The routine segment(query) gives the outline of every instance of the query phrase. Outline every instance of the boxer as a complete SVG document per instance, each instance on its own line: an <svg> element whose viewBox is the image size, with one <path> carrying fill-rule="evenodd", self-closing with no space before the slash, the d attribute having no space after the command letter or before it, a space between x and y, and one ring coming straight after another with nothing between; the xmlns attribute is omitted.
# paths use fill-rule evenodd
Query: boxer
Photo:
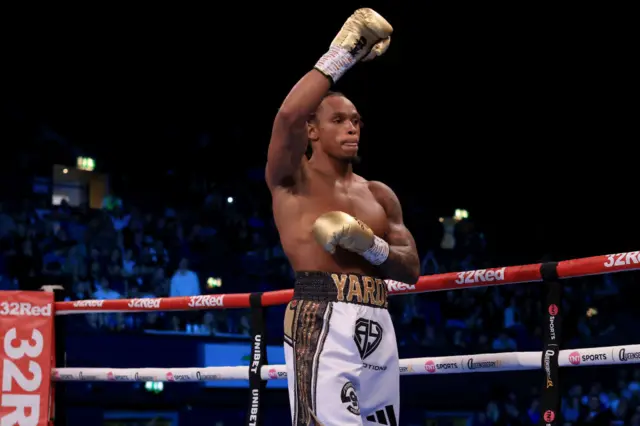
<svg viewBox="0 0 640 426"><path fill-rule="evenodd" d="M349 17L325 53L311 70L293 87L281 106L274 121L266 166L266 181L272 195L273 212L283 248L296 274L293 298L285 310L285 353L293 425L344 426L371 424L399 425L399 364L396 338L387 306L386 278L412 284L418 280L420 264L413 237L404 224L400 202L392 190L382 182L368 181L353 172L353 164L357 162L361 123L357 109L343 94L329 91L343 74L359 62L370 60L383 54L389 46L392 27L382 16L370 9L360 9ZM305 154L309 143L313 152L309 160Z"/></svg>

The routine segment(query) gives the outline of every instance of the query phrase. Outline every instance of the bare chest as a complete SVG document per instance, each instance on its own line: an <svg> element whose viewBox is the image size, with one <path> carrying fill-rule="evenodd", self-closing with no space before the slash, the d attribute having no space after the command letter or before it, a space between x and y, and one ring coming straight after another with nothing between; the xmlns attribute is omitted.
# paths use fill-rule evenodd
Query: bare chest
<svg viewBox="0 0 640 426"><path fill-rule="evenodd" d="M303 216L312 223L318 216L326 212L335 210L345 212L359 219L371 227L375 234L382 237L387 231L387 218L385 210L379 203L369 189L367 182L353 182L346 184L339 182L328 182L321 179L314 179L302 187L299 195Z"/></svg>

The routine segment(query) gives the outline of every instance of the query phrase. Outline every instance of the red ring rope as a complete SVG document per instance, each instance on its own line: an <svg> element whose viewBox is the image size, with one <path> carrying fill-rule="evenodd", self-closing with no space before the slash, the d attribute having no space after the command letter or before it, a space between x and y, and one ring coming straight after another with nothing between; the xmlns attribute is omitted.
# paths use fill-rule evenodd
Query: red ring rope
<svg viewBox="0 0 640 426"><path fill-rule="evenodd" d="M57 302L55 306L56 314L66 314L91 312L191 310L229 308L249 308L249 293L210 295L184 297L106 300L89 300L65 302ZM506 267L426 276L422 276L414 286L388 280L389 294L418 293L530 282L542 281L541 269L542 263L527 265ZM640 269L640 251L630 252L561 261L557 263L557 271L559 278L569 278L634 270ZM262 293L262 306L282 305L290 302L294 291L290 289Z"/></svg>

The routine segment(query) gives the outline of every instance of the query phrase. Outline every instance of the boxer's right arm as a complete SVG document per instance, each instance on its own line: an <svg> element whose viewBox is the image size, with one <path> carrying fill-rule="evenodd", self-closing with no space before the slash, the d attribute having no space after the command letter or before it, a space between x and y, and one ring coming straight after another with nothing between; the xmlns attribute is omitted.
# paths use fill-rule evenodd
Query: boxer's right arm
<svg viewBox="0 0 640 426"><path fill-rule="evenodd" d="M286 98L274 120L268 154L265 179L270 189L279 186L290 186L295 183L308 143L306 122L317 109L329 88L349 69L359 61L367 61L383 54L389 46L392 27L384 18L371 9L361 8L349 17L331 44L330 48L318 61L313 70L306 74L292 89Z"/></svg>
<svg viewBox="0 0 640 426"><path fill-rule="evenodd" d="M331 85L331 81L320 72L314 69L306 74L291 90L279 110L274 121L268 153L265 178L269 188L289 185L293 183L300 166L308 145L307 130L307 120L316 110Z"/></svg>

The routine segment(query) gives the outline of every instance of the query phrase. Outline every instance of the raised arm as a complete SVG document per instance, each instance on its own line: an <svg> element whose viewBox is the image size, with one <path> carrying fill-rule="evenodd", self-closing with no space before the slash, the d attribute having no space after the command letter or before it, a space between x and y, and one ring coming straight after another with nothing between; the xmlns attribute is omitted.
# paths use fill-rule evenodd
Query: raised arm
<svg viewBox="0 0 640 426"><path fill-rule="evenodd" d="M388 228L384 238L387 242L389 246L389 254L386 260L379 266L383 272L385 277L409 284L415 284L419 278L420 272L420 262L414 238L410 232L404 224L401 204L395 193L386 185L380 182L370 182L369 186L376 199L382 206L387 214L388 224Z"/></svg>
<svg viewBox="0 0 640 426"><path fill-rule="evenodd" d="M270 189L279 186L288 186L294 182L308 144L306 123L311 114L315 112L323 97L331 86L331 81L321 73L314 69L307 73L292 89L286 98L276 116L274 122L268 152L266 171L266 182Z"/></svg>
<svg viewBox="0 0 640 426"><path fill-rule="evenodd" d="M371 9L359 9L349 17L333 41L327 53L322 56L311 71L306 74L292 89L284 101L274 121L268 153L265 178L270 189L280 186L290 186L296 181L308 143L306 123L309 117L314 113L329 89L344 73L359 61L372 59L384 53L388 47L393 29L384 18Z"/></svg>

